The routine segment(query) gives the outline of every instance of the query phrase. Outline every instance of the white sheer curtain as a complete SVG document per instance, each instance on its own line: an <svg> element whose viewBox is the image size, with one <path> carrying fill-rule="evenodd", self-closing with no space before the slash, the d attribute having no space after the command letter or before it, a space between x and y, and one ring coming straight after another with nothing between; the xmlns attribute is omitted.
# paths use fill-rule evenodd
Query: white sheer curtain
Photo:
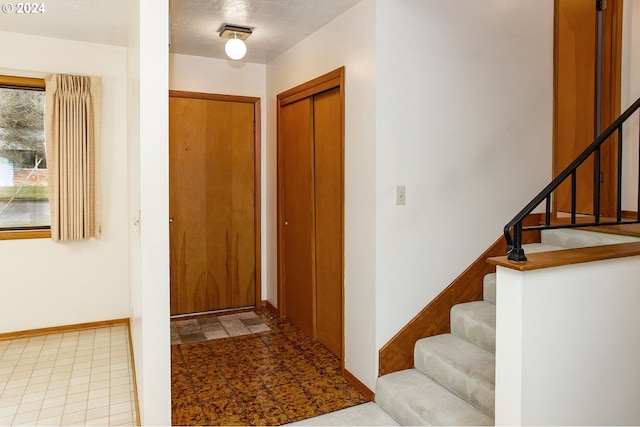
<svg viewBox="0 0 640 427"><path fill-rule="evenodd" d="M53 240L58 241L98 238L101 234L99 192L99 144L100 126L101 80L95 77L77 76L53 74L45 78L46 92L45 122L47 162L51 218L51 235Z"/></svg>

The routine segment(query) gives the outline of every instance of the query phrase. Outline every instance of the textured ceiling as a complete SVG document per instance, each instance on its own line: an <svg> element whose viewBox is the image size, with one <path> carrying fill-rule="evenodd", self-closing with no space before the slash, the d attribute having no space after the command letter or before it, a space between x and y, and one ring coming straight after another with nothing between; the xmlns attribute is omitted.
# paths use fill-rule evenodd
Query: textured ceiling
<svg viewBox="0 0 640 427"><path fill-rule="evenodd" d="M220 38L217 31L222 23L241 25L254 28L252 35L247 39L247 54L243 61L257 63L265 63L299 42L360 1L361 0L170 0L171 24L171 52L185 54L218 58L226 58L224 51L225 39Z"/></svg>
<svg viewBox="0 0 640 427"><path fill-rule="evenodd" d="M254 31L247 41L247 54L243 62L265 63L297 43L360 1L356 0L170 0L171 26L171 39L170 52L225 59L224 49L225 39L220 38L217 29L224 23L253 27ZM120 46L126 46L128 37L128 18L129 0L45 0L45 14L31 14L0 13L0 31L6 31ZM5 2L14 5L16 1Z"/></svg>

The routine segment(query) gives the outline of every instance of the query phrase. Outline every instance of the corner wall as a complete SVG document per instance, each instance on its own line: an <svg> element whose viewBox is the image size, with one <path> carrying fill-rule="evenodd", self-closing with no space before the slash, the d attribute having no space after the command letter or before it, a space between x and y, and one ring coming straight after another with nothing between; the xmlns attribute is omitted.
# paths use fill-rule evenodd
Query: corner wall
<svg viewBox="0 0 640 427"><path fill-rule="evenodd" d="M2 54L0 73L33 77L43 77L52 73L61 73L98 76L102 78L102 123L100 147L100 166L102 238L85 241L55 243L49 239L0 240L0 258L3 266L0 284L0 333L129 317L128 245L127 194L127 171L120 166L127 163L126 60L126 49L117 47L12 33L0 32L0 50Z"/></svg>
<svg viewBox="0 0 640 427"><path fill-rule="evenodd" d="M441 2L406 0L401 2L378 1L376 14L377 76L376 95L376 274L376 347L380 348L491 244L501 235L503 225L551 180L553 54L553 0L500 1L453 0ZM396 185L406 185L406 206L395 206L394 189ZM390 32L402 30L402 37L390 37Z"/></svg>
<svg viewBox="0 0 640 427"><path fill-rule="evenodd" d="M171 425L171 417L169 296L168 165L168 3L155 0L134 0L129 3L128 93L127 110L129 119L128 128L130 161L127 165L130 174L129 187L129 216L127 225L130 231L130 277L132 336L140 411L143 425Z"/></svg>

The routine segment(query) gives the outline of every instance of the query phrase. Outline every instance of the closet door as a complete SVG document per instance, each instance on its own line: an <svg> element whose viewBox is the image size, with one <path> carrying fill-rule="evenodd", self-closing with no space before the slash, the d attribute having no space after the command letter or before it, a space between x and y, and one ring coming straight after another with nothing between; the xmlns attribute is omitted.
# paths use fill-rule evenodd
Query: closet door
<svg viewBox="0 0 640 427"><path fill-rule="evenodd" d="M312 98L306 98L299 101L288 104L280 109L279 116L280 129L279 140L281 177L280 208L280 222L281 238L280 242L281 278L283 282L284 306L282 315L288 318L310 337L314 337L314 315L313 280L315 272L314 247L314 230L313 157Z"/></svg>
<svg viewBox="0 0 640 427"><path fill-rule="evenodd" d="M342 350L342 323L343 243L343 151L342 136L342 103L339 87L313 96L314 149L315 161L315 222L316 266L316 338L336 355L341 356Z"/></svg>
<svg viewBox="0 0 640 427"><path fill-rule="evenodd" d="M344 229L343 225L344 201L344 143L343 139L344 69L340 68L289 90L278 95L278 211L279 309L282 316L288 318L310 337L320 342L338 357L343 358L343 285L344 257L343 253Z"/></svg>

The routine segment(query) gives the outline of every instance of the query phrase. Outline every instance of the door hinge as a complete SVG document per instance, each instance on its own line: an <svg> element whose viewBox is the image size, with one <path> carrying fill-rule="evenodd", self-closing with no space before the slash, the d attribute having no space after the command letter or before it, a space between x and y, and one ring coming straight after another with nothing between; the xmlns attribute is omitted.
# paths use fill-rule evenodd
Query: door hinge
<svg viewBox="0 0 640 427"><path fill-rule="evenodd" d="M606 0L596 0L596 7L597 11L604 11L606 8Z"/></svg>
<svg viewBox="0 0 640 427"><path fill-rule="evenodd" d="M253 125L253 133L256 133L256 123L254 120Z"/></svg>
<svg viewBox="0 0 640 427"><path fill-rule="evenodd" d="M603 183L604 181L604 173L602 172L600 172L600 183Z"/></svg>

